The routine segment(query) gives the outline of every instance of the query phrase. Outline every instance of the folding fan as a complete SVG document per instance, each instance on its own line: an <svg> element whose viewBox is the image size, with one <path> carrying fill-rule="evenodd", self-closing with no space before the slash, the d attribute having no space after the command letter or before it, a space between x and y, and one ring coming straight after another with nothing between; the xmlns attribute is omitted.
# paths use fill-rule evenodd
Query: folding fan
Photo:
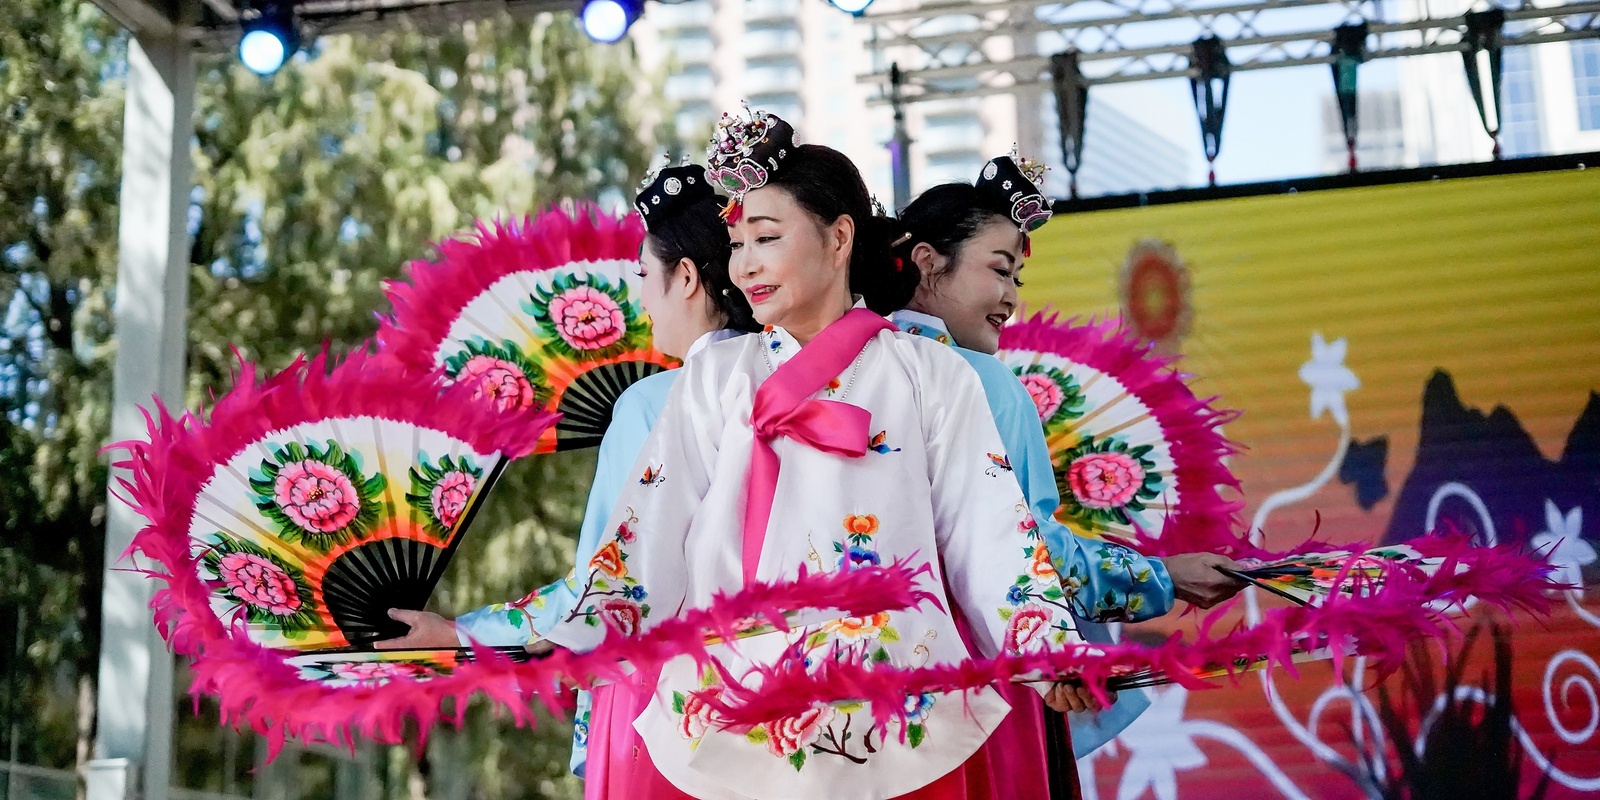
<svg viewBox="0 0 1600 800"><path fill-rule="evenodd" d="M1271 659L1264 654L1252 657L1239 657L1226 664L1214 663L1188 671L1193 678L1209 681L1283 665L1284 661ZM1164 670L1152 669L1129 672L1109 679L1106 683L1107 690L1119 691L1165 685L1177 682L1177 678ZM1300 664L1332 659L1332 650L1327 647L1309 648L1295 645L1290 647L1287 663Z"/></svg>
<svg viewBox="0 0 1600 800"><path fill-rule="evenodd" d="M1341 551L1304 554L1251 566L1241 570L1217 568L1227 574L1303 606L1320 604L1336 592L1346 595L1368 594L1380 588L1389 571L1405 565L1428 575L1437 571L1446 559L1442 557L1426 557L1413 547L1394 545L1359 552Z"/></svg>
<svg viewBox="0 0 1600 800"><path fill-rule="evenodd" d="M1003 328L997 357L1013 369L1034 400L1047 437L1061 495L1058 519L1079 536L1131 539L1160 537L1163 551L1212 550L1235 542L1228 526L1235 506L1221 498L1218 487L1239 485L1222 460L1235 449L1216 429L1232 415L1215 410L1194 395L1168 362L1111 324L1062 322L1052 313L1041 313Z"/></svg>
<svg viewBox="0 0 1600 800"><path fill-rule="evenodd" d="M408 266L409 282L390 282L386 288L395 312L379 327L380 350L416 368L442 368L451 380L468 382L501 410L539 406L562 416L540 443L538 453L596 446L609 423L616 398L635 381L676 364L654 349L638 300L640 285L637 256L645 232L636 217L611 218L590 204L570 204L521 222L480 225L475 235L440 242L437 262L417 261Z"/></svg>
<svg viewBox="0 0 1600 800"><path fill-rule="evenodd" d="M404 635L409 627L387 617L390 608L423 608L486 494L509 459L530 453L552 418L540 409L501 413L474 399L471 389L446 385L439 373L415 372L394 361L357 354L328 373L324 357L298 360L283 372L257 384L253 366L246 364L236 388L217 400L208 419L188 414L175 420L163 408L150 425L150 442L125 442L115 446L128 452L132 479L120 482L149 523L131 547L159 561L168 586L156 599L158 621L178 652L203 658L216 642L258 645L276 662L297 656L302 678L346 686L446 673L468 656L452 651L367 652L375 641Z"/></svg>

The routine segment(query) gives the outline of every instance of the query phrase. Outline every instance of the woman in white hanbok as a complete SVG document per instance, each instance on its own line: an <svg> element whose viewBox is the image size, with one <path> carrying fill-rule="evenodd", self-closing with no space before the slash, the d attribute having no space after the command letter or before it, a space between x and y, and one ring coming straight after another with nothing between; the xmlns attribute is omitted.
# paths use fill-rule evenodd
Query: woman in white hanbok
<svg viewBox="0 0 1600 800"><path fill-rule="evenodd" d="M638 263L641 307L649 315L654 348L669 356L688 361L710 344L757 330L748 305L728 278L728 229L719 215L724 200L707 181L704 168L684 164L665 167L646 179L633 204L647 228ZM379 644L380 648L441 648L473 645L526 645L571 613L598 550L610 537L605 524L631 474L633 465L682 370L668 370L642 379L619 395L601 445L576 549L572 573L517 600L476 609L452 621L432 612L393 609L390 616L412 626L407 636ZM575 774L586 778L590 738L597 739L594 756L599 763L615 755L606 749L607 731L602 727L591 734L593 705L606 706L615 699L609 686L592 694L581 691L576 702L571 768ZM607 795L603 769L597 778L586 783L586 795L596 798Z"/></svg>
<svg viewBox="0 0 1600 800"><path fill-rule="evenodd" d="M608 628L629 636L754 581L784 581L802 572L914 559L931 567L923 583L940 604L860 618L824 619L793 632L760 634L720 648L718 656L736 677L748 664L772 662L797 643L816 659L843 654L909 667L1033 650L1079 641L1049 553L1037 532L973 370L950 347L896 330L878 314L902 307L916 287L916 270L893 266L891 223L875 216L857 169L835 150L794 144L787 123L758 111L751 120L724 120L711 151L710 174L730 193L731 277L767 330L758 335L715 344L685 366L607 526L613 535L591 562L592 569L569 619L544 633L558 645L583 651L598 645ZM606 764L611 797L789 798L994 797L980 749L1010 709L992 688L961 696L926 695L907 699L907 718L887 732L873 730L871 708L818 704L805 713L737 733L721 729L695 693L718 686L687 658L670 663L652 685L638 686L644 710L634 722L633 762Z"/></svg>

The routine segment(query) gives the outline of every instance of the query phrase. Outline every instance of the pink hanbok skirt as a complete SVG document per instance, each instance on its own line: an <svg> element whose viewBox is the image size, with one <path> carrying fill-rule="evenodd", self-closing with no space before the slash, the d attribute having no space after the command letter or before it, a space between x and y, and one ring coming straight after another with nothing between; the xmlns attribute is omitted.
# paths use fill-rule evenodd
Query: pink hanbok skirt
<svg viewBox="0 0 1600 800"><path fill-rule="evenodd" d="M932 783L896 800L1051 800L1046 757L1044 714L1055 713L1045 708L1037 692L1027 686L1011 685L1001 690L1013 709L983 747L963 764ZM667 781L656 768L645 745L632 724L648 704L649 694L633 684L615 683L594 689L585 790L585 800L678 800L691 797Z"/></svg>

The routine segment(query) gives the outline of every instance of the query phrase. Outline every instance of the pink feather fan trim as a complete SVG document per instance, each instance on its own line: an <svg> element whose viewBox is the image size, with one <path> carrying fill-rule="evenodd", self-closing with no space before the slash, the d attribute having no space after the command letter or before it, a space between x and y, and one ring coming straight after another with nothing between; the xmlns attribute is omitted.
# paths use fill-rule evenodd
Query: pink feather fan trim
<svg viewBox="0 0 1600 800"><path fill-rule="evenodd" d="M190 536L197 499L208 482L239 453L276 431L335 417L372 417L434 430L463 442L476 451L514 458L529 454L556 416L537 410L509 415L472 399L472 388L446 386L438 373L413 371L393 360L356 351L331 368L327 353L299 358L282 372L261 380L256 365L241 361L233 389L215 400L208 412L173 414L157 400L154 411L145 410L149 441L121 441L105 448L125 454L114 465L132 473L116 480L124 500L148 521L121 557L132 560L140 552L157 563L135 569L164 584L150 600L156 626L175 652L196 660L197 686L220 694L224 709L259 701L271 706L261 717L294 728L297 715L323 720L353 711L345 699L359 694L323 687L295 677L292 685L273 687L274 677L295 672L283 659L315 652L271 649L250 641L242 627L225 622L212 607L213 594L199 574L200 557ZM469 681L474 663L456 676Z"/></svg>
<svg viewBox="0 0 1600 800"><path fill-rule="evenodd" d="M1226 553L1235 540L1231 532L1235 516L1244 504L1223 498L1220 487L1239 489L1239 482L1223 461L1243 448L1224 437L1218 428L1237 417L1239 413L1214 407L1215 398L1199 399L1184 382L1189 376L1177 371L1171 358L1156 353L1151 344L1138 341L1116 321L1061 319L1058 312L1047 309L1005 325L1000 334L999 349L1052 354L1115 378L1150 411L1170 445L1175 479L1181 493L1179 509L1166 519L1162 530L1143 532L1141 552L1155 556L1201 551Z"/></svg>
<svg viewBox="0 0 1600 800"><path fill-rule="evenodd" d="M355 351L330 370L328 353L299 358L283 371L259 380L257 365L241 361L234 388L214 401L209 412L173 414L157 399L154 414L144 409L150 441L129 440L109 445L106 450L126 453L114 466L131 470L131 478L117 478L126 502L150 523L136 534L122 559L141 552L157 561L164 572L144 571L168 584L150 602L159 629L178 654L194 656L215 642L229 638L223 623L209 607L209 592L198 576L189 534L198 495L219 469L244 449L275 431L327 418L368 415L437 430L467 443L480 453L498 452L513 459L530 453L555 416L539 411L506 415L473 400L471 387L447 387L436 373L416 373L389 359Z"/></svg>
<svg viewBox="0 0 1600 800"><path fill-rule="evenodd" d="M617 219L592 203L568 201L562 206L519 220L479 223L475 234L442 240L437 246L438 256L435 262L417 261L407 266L405 281L385 281L385 291L394 309L392 316L381 316L376 338L381 351L419 369L434 369L436 355L464 307L509 274L552 269L577 262L636 261L646 233L642 222L635 213ZM433 268L438 264L449 264L449 269Z"/></svg>
<svg viewBox="0 0 1600 800"><path fill-rule="evenodd" d="M558 715L568 695L562 683L586 685L625 678L624 664L648 678L668 661L684 655L709 664L707 636L731 637L752 625L765 623L787 631L786 613L813 606L823 597L823 607L871 613L899 610L937 601L917 584L930 573L927 566L915 569L900 561L894 565L828 573L802 573L795 581L775 584L757 583L732 596L717 596L710 608L691 610L631 637L611 631L598 649L582 655L560 650L541 660L517 662L490 648L474 648L474 659L451 674L420 681L401 677L382 685L335 689L303 680L282 658L294 654L260 648L238 640L223 640L194 664L195 682L190 692L217 695L225 723L248 726L269 739L274 755L286 737L351 745L358 736L389 743L401 742L411 730L423 741L431 727L442 720L459 726L468 701L480 691L518 726L535 724L530 708L536 700Z"/></svg>
<svg viewBox="0 0 1600 800"><path fill-rule="evenodd" d="M1475 548L1463 537L1427 537L1406 543L1428 557L1443 557L1445 562L1431 575L1412 565L1394 564L1379 587L1363 595L1333 595L1320 605L1269 610L1259 624L1213 636L1211 629L1232 604L1212 611L1202 626L1198 640L1189 643L1176 633L1160 646L1082 644L1038 652L911 669L816 654L809 667L799 657L760 669L723 689L701 692L701 698L718 713L720 725L737 732L802 713L822 702L870 702L878 726L905 721L906 698L928 693L964 691L1020 679L1077 678L1105 701L1107 684L1119 677L1154 672L1192 690L1218 687L1204 675L1222 668L1235 683L1247 669L1228 667L1242 661L1252 670L1281 668L1294 675L1296 654L1327 647L1337 672L1347 658L1359 655L1371 659L1379 675L1397 669L1410 642L1427 637L1442 638L1456 629L1447 612L1471 598L1506 611L1516 607L1542 614L1548 609L1547 591L1561 587L1550 580L1551 567L1538 558L1507 547Z"/></svg>

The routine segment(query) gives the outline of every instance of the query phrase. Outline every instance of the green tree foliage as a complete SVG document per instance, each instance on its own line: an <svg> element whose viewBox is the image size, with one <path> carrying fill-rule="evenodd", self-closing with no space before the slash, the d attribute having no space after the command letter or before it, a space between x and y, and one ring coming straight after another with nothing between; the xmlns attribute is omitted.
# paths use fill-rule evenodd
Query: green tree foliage
<svg viewBox="0 0 1600 800"><path fill-rule="evenodd" d="M109 424L110 306L115 265L122 101L118 70L126 58L115 26L89 6L46 0L7 3L5 24L0 26L0 413L0 637L5 756L69 767L76 760L78 694L93 687L81 677L97 657L106 467L96 451L105 443Z"/></svg>
<svg viewBox="0 0 1600 800"><path fill-rule="evenodd" d="M638 72L629 46L593 46L565 14L527 20L500 18L424 35L411 29L324 39L269 80L254 76L223 55L203 57L197 71L187 396L191 406L230 385L235 349L275 370L303 351L359 347L374 332L384 280L399 276L403 263L430 256L430 243L488 217L528 214L562 197L604 198L619 206L663 141L650 80ZM5 666L5 718L20 723L1 734L28 761L66 767L82 755L77 697L94 671L107 466L98 450L108 440L117 214L125 35L86 1L13 0L0 33L0 368L0 580L0 658ZM581 455L530 459L505 475L435 599L446 614L519 594L565 571L593 457ZM450 764L424 770L440 796L511 797L560 796L574 788L565 773L567 727L556 721L535 732L511 731L476 712L464 732L436 734L428 750ZM217 791L237 785L215 754L214 712L195 719L182 701L178 783Z"/></svg>

